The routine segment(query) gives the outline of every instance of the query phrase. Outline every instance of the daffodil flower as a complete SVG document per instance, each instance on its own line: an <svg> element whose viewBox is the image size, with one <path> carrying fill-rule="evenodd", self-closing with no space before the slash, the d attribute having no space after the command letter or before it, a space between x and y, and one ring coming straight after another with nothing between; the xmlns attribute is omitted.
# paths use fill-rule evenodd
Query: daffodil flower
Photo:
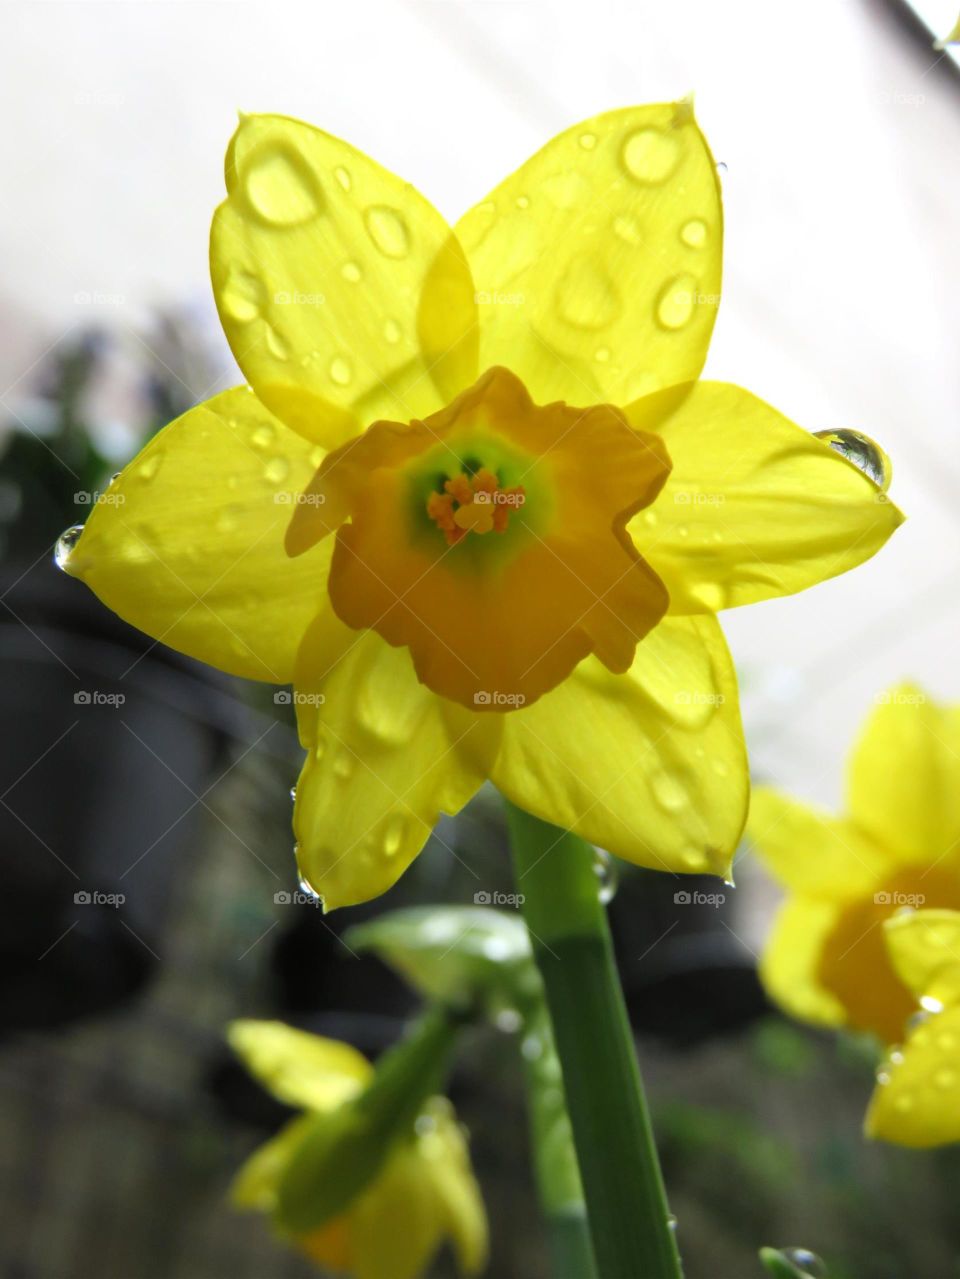
<svg viewBox="0 0 960 1279"><path fill-rule="evenodd" d="M84 527L62 541L58 558L118 613L162 642L237 675L292 685L306 757L293 815L301 871L331 909L386 891L418 853L442 812L456 813L488 778L516 805L642 866L726 874L745 818L748 782L734 671L715 612L800 590L866 560L902 519L883 495L883 454L865 438L845 431L820 440L738 386L699 381L720 296L722 221L717 169L687 102L613 110L559 134L451 228L415 189L343 141L284 116L243 116L226 156L227 197L213 218L210 267L221 320L248 385L221 393L169 425L125 470Z"/></svg>
<svg viewBox="0 0 960 1279"><path fill-rule="evenodd" d="M909 1023L904 1044L892 1051L878 1072L877 1085L867 1113L866 1130L869 1136L905 1146L928 1147L960 1141L960 912L948 910L905 911L886 921L883 930L890 962L905 987L916 997L920 1005Z"/></svg>
<svg viewBox="0 0 960 1279"><path fill-rule="evenodd" d="M481 1195L471 1170L466 1143L447 1100L436 1096L426 1105L410 1137L393 1148L376 1177L344 1211L317 1229L289 1240L325 1269L363 1279L414 1279L423 1273L444 1241L452 1241L462 1272L473 1275L484 1267L487 1250L487 1225ZM229 1041L249 1069L278 1099L304 1111L250 1157L233 1181L232 1196L236 1206L274 1214L281 1180L316 1115L331 1114L362 1092L374 1072L369 1062L348 1044L303 1032L279 1022L240 1020L230 1025Z"/></svg>
<svg viewBox="0 0 960 1279"><path fill-rule="evenodd" d="M747 831L767 867L788 890L762 959L761 972L770 993L788 1012L803 1020L873 1032L889 1043L898 1041L915 1003L912 983L903 983L901 967L891 961L880 924L902 908L960 908L960 715L957 708L939 706L918 687L904 683L879 696L849 761L845 815L834 817L764 786L754 791Z"/></svg>

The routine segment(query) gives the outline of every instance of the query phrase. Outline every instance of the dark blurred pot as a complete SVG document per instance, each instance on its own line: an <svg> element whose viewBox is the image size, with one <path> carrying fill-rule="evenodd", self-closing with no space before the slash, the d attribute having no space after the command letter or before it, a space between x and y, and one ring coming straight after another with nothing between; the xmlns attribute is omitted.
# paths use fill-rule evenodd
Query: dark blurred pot
<svg viewBox="0 0 960 1279"><path fill-rule="evenodd" d="M227 680L151 641L108 612L85 587L44 562L26 570L5 567L0 618L0 704L6 729L0 740L0 857L5 891L0 899L0 1026L9 1029L56 1026L112 1007L138 990L160 961L166 912L182 857L194 836L204 806L197 801L225 765L226 747L241 721Z"/></svg>

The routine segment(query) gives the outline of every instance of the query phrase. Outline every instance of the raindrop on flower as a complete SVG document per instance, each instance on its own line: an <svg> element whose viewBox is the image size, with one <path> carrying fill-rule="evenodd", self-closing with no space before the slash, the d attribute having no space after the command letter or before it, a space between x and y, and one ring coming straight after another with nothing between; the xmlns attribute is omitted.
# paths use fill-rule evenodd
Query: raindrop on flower
<svg viewBox="0 0 960 1279"><path fill-rule="evenodd" d="M671 174L679 159L679 149L675 138L657 129L646 128L633 133L626 139L622 152L622 160L628 174L635 180L646 185L656 185L662 183Z"/></svg>
<svg viewBox="0 0 960 1279"><path fill-rule="evenodd" d="M355 283L360 281L362 277L362 273L361 269L357 263L352 261L347 261L341 268L341 273L344 279L350 282Z"/></svg>
<svg viewBox="0 0 960 1279"><path fill-rule="evenodd" d="M329 372L332 381L340 386L347 386L353 378L352 368L348 360L342 356L337 356L331 361Z"/></svg>
<svg viewBox="0 0 960 1279"><path fill-rule="evenodd" d="M299 225L315 217L320 208L320 196L313 173L300 155L290 147L265 144L247 161L242 173L244 188L248 202L263 221L278 226L289 227Z"/></svg>
<svg viewBox="0 0 960 1279"><path fill-rule="evenodd" d="M884 492L888 489L892 476L889 460L882 449L866 435L853 430L841 429L814 432L815 437L822 440L861 471Z"/></svg>
<svg viewBox="0 0 960 1279"><path fill-rule="evenodd" d="M286 459L278 456L268 460L264 468L264 478L272 484L279 484L283 482L289 473L289 464Z"/></svg>
<svg viewBox="0 0 960 1279"><path fill-rule="evenodd" d="M289 793L291 802L296 802L297 789L296 785L291 786Z"/></svg>
<svg viewBox="0 0 960 1279"><path fill-rule="evenodd" d="M306 877L301 875L299 879L299 886L300 890L305 896L314 901L319 901L322 897L314 888Z"/></svg>
<svg viewBox="0 0 960 1279"><path fill-rule="evenodd" d="M671 1233L676 1233L678 1224L677 1218L673 1213L667 1216L667 1226Z"/></svg>
<svg viewBox="0 0 960 1279"><path fill-rule="evenodd" d="M656 317L659 324L669 330L676 330L684 327L693 316L696 303L698 284L696 278L689 274L681 274L668 281L661 290L656 303Z"/></svg>
<svg viewBox="0 0 960 1279"><path fill-rule="evenodd" d="M367 209L365 216L365 226L376 248L387 257L397 259L405 257L409 248L409 234L405 223L398 212L386 206L378 205Z"/></svg>
<svg viewBox="0 0 960 1279"><path fill-rule="evenodd" d="M702 219L696 218L688 221L681 226L680 235L681 241L688 247L700 249L705 245L708 233L707 225Z"/></svg>
<svg viewBox="0 0 960 1279"><path fill-rule="evenodd" d="M781 1255L805 1276L809 1279L827 1279L827 1272L823 1261L813 1252L805 1248L792 1247L783 1249Z"/></svg>
<svg viewBox="0 0 960 1279"><path fill-rule="evenodd" d="M592 150L595 146L597 140L595 135L591 133L585 133L580 136L579 141L581 147L586 150Z"/></svg>
<svg viewBox="0 0 960 1279"><path fill-rule="evenodd" d="M606 851L595 847L593 858L593 870L599 881L599 898L602 904L608 904L615 896L619 883L619 866L615 859Z"/></svg>
<svg viewBox="0 0 960 1279"><path fill-rule="evenodd" d="M69 572L69 563L70 557L78 542L83 531L83 525L78 524L70 527L61 534L57 541L54 552L54 562L59 569Z"/></svg>
<svg viewBox="0 0 960 1279"><path fill-rule="evenodd" d="M343 166L337 166L334 170L334 175L342 189L347 192L351 189L352 181L349 173Z"/></svg>
<svg viewBox="0 0 960 1279"><path fill-rule="evenodd" d="M393 857L401 850L405 829L405 821L401 815L394 815L387 823L384 831L382 845L384 854L388 857Z"/></svg>
<svg viewBox="0 0 960 1279"><path fill-rule="evenodd" d="M522 1024L522 1018L520 1014L516 1009L510 1008L505 1008L498 1011L494 1019L497 1029L504 1033L511 1034L516 1033Z"/></svg>
<svg viewBox="0 0 960 1279"><path fill-rule="evenodd" d="M391 344L396 344L400 340L402 333L400 326L394 319L387 319L384 324L384 336L386 341Z"/></svg>

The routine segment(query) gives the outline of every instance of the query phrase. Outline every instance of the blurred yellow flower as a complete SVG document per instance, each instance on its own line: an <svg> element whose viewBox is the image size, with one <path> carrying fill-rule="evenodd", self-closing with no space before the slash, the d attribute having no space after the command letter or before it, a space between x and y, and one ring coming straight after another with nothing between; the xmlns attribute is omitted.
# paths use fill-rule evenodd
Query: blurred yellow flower
<svg viewBox="0 0 960 1279"><path fill-rule="evenodd" d="M361 1191L346 1210L316 1230L289 1239L322 1267L360 1279L414 1279L425 1271L438 1249L448 1240L453 1244L462 1272L473 1275L484 1267L487 1251L487 1223L480 1191L472 1173L465 1140L447 1100L436 1096L424 1109L413 1133L393 1149L371 1183ZM293 1120L249 1158L234 1180L231 1197L238 1207L274 1213L280 1181L315 1115L330 1114L361 1092L374 1072L369 1062L349 1045L303 1032L278 1022L242 1020L231 1024L228 1040L251 1072L279 1099L308 1113Z"/></svg>
<svg viewBox="0 0 960 1279"><path fill-rule="evenodd" d="M897 975L921 1005L910 1022L903 1047L892 1050L878 1073L877 1084L866 1118L867 1135L905 1146L926 1147L960 1141L960 912L945 910L923 910L903 913L884 922L884 934L890 960Z"/></svg>
<svg viewBox="0 0 960 1279"><path fill-rule="evenodd" d="M938 50L944 50L949 44L960 43L960 18L959 16L954 26L948 34L935 42L934 48Z"/></svg>
<svg viewBox="0 0 960 1279"><path fill-rule="evenodd" d="M919 688L905 683L880 696L849 760L846 814L836 818L766 787L754 789L747 832L767 867L788 890L761 962L761 974L772 997L794 1016L817 1023L874 1032L889 1043L898 1041L915 1003L913 985L902 980L903 969L891 960L884 938L883 922L903 907L960 907L960 708L939 706Z"/></svg>
<svg viewBox="0 0 960 1279"><path fill-rule="evenodd" d="M817 439L738 386L699 381L721 293L722 211L715 164L687 102L613 110L559 134L451 228L417 191L344 142L284 116L243 116L226 156L227 197L212 221L211 273L222 324L249 385L221 393L168 426L123 472L83 529L62 539L58 559L123 617L163 642L239 676L292 684L306 758L293 813L301 872L330 907L363 901L389 888L420 850L442 812L457 812L488 777L517 805L643 866L726 874L745 819L748 782L734 671L715 612L802 589L861 563L880 547L902 518L881 492L889 478L882 452L865 437L842 430Z"/></svg>

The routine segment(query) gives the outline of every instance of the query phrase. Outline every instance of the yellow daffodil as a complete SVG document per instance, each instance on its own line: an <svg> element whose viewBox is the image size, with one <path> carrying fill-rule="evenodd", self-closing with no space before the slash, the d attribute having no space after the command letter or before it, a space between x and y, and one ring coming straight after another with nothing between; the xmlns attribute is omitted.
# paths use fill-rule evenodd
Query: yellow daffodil
<svg viewBox="0 0 960 1279"><path fill-rule="evenodd" d="M885 922L883 930L890 961L901 982L913 993L920 1005L909 1024L903 1046L892 1051L878 1073L877 1084L866 1118L867 1135L910 1147L927 1147L960 1141L960 912L933 910L905 911Z"/></svg>
<svg viewBox="0 0 960 1279"><path fill-rule="evenodd" d="M722 217L716 167L687 102L614 110L561 133L451 228L417 191L347 144L293 119L243 116L226 156L227 197L213 218L210 265L220 318L248 385L221 393L168 426L126 469L84 527L62 541L58 558L122 616L165 643L240 676L292 684L306 757L293 816L301 871L331 909L387 890L421 848L441 812L456 812L489 777L517 805L643 866L725 874L744 822L748 783L734 672L715 612L799 590L860 563L880 547L902 518L880 491L886 479L882 452L852 431L817 439L736 385L699 381L720 296Z"/></svg>
<svg viewBox="0 0 960 1279"><path fill-rule="evenodd" d="M439 1096L429 1101L408 1140L399 1143L389 1154L379 1172L344 1211L318 1229L292 1238L293 1243L325 1269L363 1279L414 1279L424 1271L445 1240L453 1243L462 1272L473 1275L484 1267L487 1249L487 1224L480 1192L471 1170L466 1143L448 1102ZM314 1115L331 1114L360 1093L372 1076L373 1066L351 1046L300 1031L280 1023L243 1020L230 1025L229 1041L251 1072L279 1099L308 1113L293 1120L250 1157L235 1179L232 1194L236 1206L272 1213L276 1210L279 1184Z"/></svg>
<svg viewBox="0 0 960 1279"><path fill-rule="evenodd" d="M914 1005L913 984L902 981L902 968L891 960L884 942L883 921L905 907L960 908L960 710L939 706L917 687L905 683L882 695L867 722L849 761L846 814L834 817L765 787L753 791L748 831L766 865L788 890L763 957L761 971L770 994L795 1017L823 1024L874 1032L888 1042L896 1042Z"/></svg>

